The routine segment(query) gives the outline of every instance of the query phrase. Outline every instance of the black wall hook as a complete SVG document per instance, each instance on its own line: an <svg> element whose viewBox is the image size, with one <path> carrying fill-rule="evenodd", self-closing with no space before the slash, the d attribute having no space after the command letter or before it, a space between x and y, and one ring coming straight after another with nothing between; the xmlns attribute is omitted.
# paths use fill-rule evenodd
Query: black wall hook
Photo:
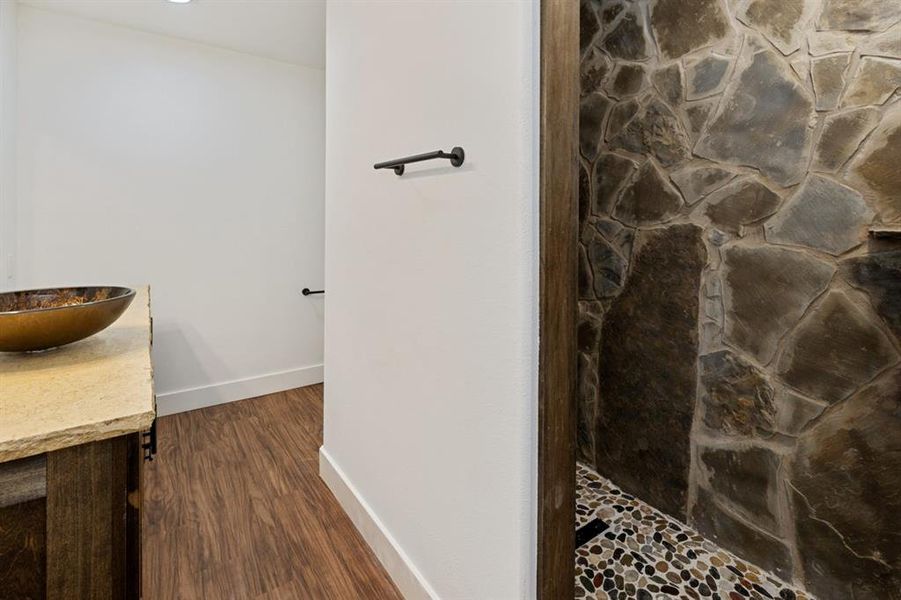
<svg viewBox="0 0 901 600"><path fill-rule="evenodd" d="M454 147L449 154L441 150L395 159L374 164L374 169L393 169L396 175L400 176L403 175L405 169L404 165L411 163L435 159L449 159L451 163L454 167L459 167L464 163L465 155L464 151L462 147Z"/></svg>

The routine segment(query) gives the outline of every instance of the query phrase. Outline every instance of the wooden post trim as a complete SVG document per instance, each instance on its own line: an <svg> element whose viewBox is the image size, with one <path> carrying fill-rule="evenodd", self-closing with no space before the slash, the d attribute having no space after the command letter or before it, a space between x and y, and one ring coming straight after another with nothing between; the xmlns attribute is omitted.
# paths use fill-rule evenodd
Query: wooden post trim
<svg viewBox="0 0 901 600"><path fill-rule="evenodd" d="M578 186L579 18L579 3L574 0L541 0L540 117L540 187L539 362L538 519L537 590L539 600L570 600L574 597L576 409L574 393L576 377Z"/></svg>

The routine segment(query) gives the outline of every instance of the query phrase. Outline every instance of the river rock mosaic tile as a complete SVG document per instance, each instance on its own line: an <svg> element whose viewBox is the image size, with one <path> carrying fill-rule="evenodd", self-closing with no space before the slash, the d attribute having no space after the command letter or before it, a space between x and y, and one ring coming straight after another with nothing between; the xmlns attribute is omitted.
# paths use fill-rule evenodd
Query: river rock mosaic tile
<svg viewBox="0 0 901 600"><path fill-rule="evenodd" d="M577 471L577 531L586 527L597 527L601 532L578 547L576 553L576 598L622 600L628 599L651 600L674 598L747 600L813 600L812 596L794 588L721 549L686 526L656 510L625 492L584 465L579 464ZM604 522L605 528L594 525L597 519Z"/></svg>

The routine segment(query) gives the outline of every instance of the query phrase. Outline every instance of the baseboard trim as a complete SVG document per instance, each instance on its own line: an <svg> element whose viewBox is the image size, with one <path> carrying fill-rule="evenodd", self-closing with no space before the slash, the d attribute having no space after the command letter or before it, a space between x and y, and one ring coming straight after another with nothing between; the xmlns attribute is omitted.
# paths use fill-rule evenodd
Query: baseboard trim
<svg viewBox="0 0 901 600"><path fill-rule="evenodd" d="M330 489L359 532L375 554L399 590L406 600L438 600L439 596L434 591L381 521L345 474L332 458L324 447L320 447L319 456L320 476Z"/></svg>
<svg viewBox="0 0 901 600"><path fill-rule="evenodd" d="M323 382L323 365L319 364L295 369L187 389L157 395L157 415L163 416L269 394Z"/></svg>

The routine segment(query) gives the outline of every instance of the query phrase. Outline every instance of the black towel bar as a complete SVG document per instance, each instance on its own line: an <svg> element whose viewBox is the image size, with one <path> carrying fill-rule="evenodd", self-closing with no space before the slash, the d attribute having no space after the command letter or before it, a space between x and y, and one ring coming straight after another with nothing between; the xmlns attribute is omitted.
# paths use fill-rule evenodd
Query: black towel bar
<svg viewBox="0 0 901 600"><path fill-rule="evenodd" d="M411 163L435 159L449 159L451 163L454 167L460 167L464 162L465 154L462 147L454 147L449 154L441 150L395 159L374 164L374 169L393 169L396 175L403 175L405 169L404 165Z"/></svg>

